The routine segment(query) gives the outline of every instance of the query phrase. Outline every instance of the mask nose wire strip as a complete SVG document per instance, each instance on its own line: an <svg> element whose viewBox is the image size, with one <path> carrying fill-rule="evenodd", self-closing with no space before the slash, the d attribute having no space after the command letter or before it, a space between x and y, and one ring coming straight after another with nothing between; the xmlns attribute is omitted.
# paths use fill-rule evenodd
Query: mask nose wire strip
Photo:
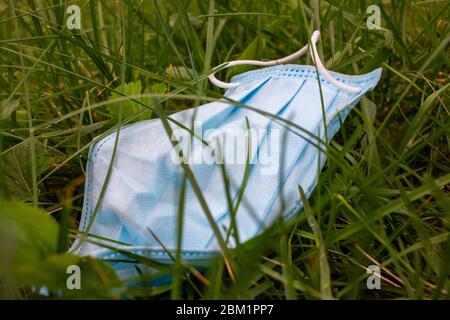
<svg viewBox="0 0 450 320"><path fill-rule="evenodd" d="M311 49L308 44L296 52L290 55L280 59L267 61L251 60L236 60L224 63L214 69L227 68L238 65L251 65L267 67L284 64L293 61L306 53L310 48L310 52L314 57L314 61L319 72L323 77L325 79L340 89L353 93L359 91L358 87L349 86L336 80L330 73L323 64L317 52L316 44L320 36L320 31L316 30L312 35L311 40ZM227 83L219 80L214 76L215 72L208 77L211 83L221 88L227 89L237 87L240 83Z"/></svg>

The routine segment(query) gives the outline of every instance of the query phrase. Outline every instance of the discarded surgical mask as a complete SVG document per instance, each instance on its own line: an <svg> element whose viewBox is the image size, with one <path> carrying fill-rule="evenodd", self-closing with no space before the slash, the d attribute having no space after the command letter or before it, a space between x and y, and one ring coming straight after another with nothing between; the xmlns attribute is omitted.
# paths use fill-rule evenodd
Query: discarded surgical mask
<svg viewBox="0 0 450 320"><path fill-rule="evenodd" d="M177 250L179 217L182 208L181 256L183 260L193 264L220 252L220 245L235 246L237 239L242 243L261 233L279 217L290 218L302 209L298 185L309 196L317 183L319 173L325 161L326 138L331 139L353 107L364 94L375 87L381 77L381 68L363 75L351 76L328 71L319 59L316 46L319 35L317 30L312 36L311 43L292 55L279 60L269 61L238 60L224 64L221 68L241 64L251 64L266 67L233 77L230 84L220 81L211 74L210 79L213 84L227 89L223 99L173 114L167 123L173 131L171 137L161 119L140 122L121 128L116 146L117 132L98 141L90 149L80 234L89 234L88 240L82 236L74 243L72 251L82 255L90 255L106 259L119 259L125 255L110 248L117 247L132 253L146 256L162 263L172 263L174 254ZM287 64L309 50L315 66ZM134 269L129 264L119 268L124 276L132 274ZM239 237L230 231L233 215L230 211L234 211L235 229ZM192 173L195 183L186 174L186 165ZM230 210L230 198L234 210Z"/></svg>

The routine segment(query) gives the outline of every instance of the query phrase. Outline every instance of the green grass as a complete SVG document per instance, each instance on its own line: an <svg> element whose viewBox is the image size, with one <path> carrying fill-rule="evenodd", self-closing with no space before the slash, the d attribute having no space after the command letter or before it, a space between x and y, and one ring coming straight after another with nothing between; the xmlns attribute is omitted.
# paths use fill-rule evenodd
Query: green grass
<svg viewBox="0 0 450 320"><path fill-rule="evenodd" d="M9 0L0 3L0 237L0 298L39 298L39 287L48 287L53 298L149 298L346 299L450 299L450 247L449 88L450 4L446 1L368 1L364 0L270 1L171 0L167 1L88 1ZM82 203L87 152L95 137L100 138L128 123L150 118L162 118L168 131L169 114L219 98L222 91L208 84L207 75L214 66L233 59L272 59L288 55L307 43L312 30L319 28L323 31L319 48L329 69L350 74L360 74L381 66L384 70L379 86L360 101L328 148L328 161L320 176L319 183L309 200L299 189L305 208L291 224L277 223L262 236L233 250L225 248L208 270L200 270L181 261L179 251L174 255L175 265L169 268L147 258L127 253L128 257L174 277L169 285L149 287L144 280L132 287L119 280L109 266L101 261L64 254L76 234ZM83 290L66 291L66 266L70 264L80 264L83 270ZM82 31L67 31L65 10L72 3L82 8ZM383 278L381 290L367 290L366 285L366 266L381 265ZM378 3L382 14L382 30L369 30L366 26L366 7ZM226 79L251 67L241 66L218 72L218 79ZM185 165L186 179L195 187L195 178ZM183 218L183 192L180 196L180 226ZM229 200L230 212L237 212L237 206ZM311 58L302 58L298 63L311 64ZM202 199L202 191L197 186L195 193ZM202 203L206 214L210 215L207 203Z"/></svg>

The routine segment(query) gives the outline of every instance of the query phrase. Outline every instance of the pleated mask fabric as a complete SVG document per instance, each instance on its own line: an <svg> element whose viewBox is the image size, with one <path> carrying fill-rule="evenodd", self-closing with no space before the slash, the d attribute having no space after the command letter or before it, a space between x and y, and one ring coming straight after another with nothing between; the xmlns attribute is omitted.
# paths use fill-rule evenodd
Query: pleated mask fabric
<svg viewBox="0 0 450 320"><path fill-rule="evenodd" d="M193 173L215 222L230 248L236 245L236 241L245 242L260 234L278 218L289 219L302 209L298 185L309 196L317 183L320 171L327 159L320 148L325 149L324 141L333 137L353 107L363 95L375 87L381 77L381 68L363 75L351 76L317 69L313 66L278 64L232 77L231 84L221 85L228 88L222 99L169 116L189 128L203 139L206 144L172 122L173 137L168 135L160 119L143 121L121 128L107 186L94 214L107 175L116 141L116 132L94 143L89 152L83 210L79 230L95 236L95 241L75 241L71 251L81 255L90 255L106 259L120 258L121 254L97 244L102 243L147 256L162 263L172 263L172 257L167 251L174 253L177 249L180 196L184 184L183 222L181 248L183 260L195 264L220 252L218 240L191 184L185 177L180 161L186 161ZM228 236L232 221L227 193L234 204L239 203L235 219L238 236ZM131 265L117 263L123 277L135 274ZM224 170L229 182L227 191L224 181ZM109 242L101 238L112 239L117 243ZM181 149L183 158L179 157Z"/></svg>

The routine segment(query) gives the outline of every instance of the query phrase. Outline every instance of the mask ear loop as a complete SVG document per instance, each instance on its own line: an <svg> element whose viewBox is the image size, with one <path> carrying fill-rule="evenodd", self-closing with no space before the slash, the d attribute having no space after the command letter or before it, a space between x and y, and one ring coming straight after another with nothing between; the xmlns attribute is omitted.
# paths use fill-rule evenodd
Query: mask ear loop
<svg viewBox="0 0 450 320"><path fill-rule="evenodd" d="M314 59L317 68L322 77L342 90L354 93L359 91L361 88L349 86L336 80L330 73L323 64L317 52L316 44L320 36L320 31L316 30L312 35L311 40L311 48L308 44L296 52L286 57L280 59L267 61L251 60L236 60L225 63L215 68L217 70L208 77L211 83L221 88L227 89L237 87L240 83L228 83L218 80L215 76L215 72L221 69L239 65L249 65L262 66L266 67L285 64L294 60L302 56L310 49L310 52Z"/></svg>

